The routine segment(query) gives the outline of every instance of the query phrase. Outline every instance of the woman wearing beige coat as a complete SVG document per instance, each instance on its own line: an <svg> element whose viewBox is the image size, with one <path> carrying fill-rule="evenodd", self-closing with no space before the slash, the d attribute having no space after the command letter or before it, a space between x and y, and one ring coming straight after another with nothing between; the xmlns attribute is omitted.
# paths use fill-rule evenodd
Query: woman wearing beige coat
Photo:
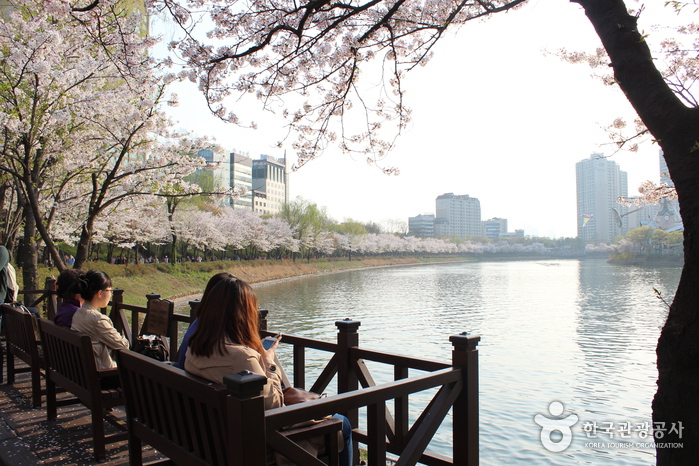
<svg viewBox="0 0 699 466"><path fill-rule="evenodd" d="M90 336L98 370L116 368L116 363L112 355L112 350L129 349L129 341L117 331L109 317L101 313L99 309L106 307L112 295L112 282L108 275L102 272L93 270L81 275L78 279L77 289L84 301L83 305L74 313L71 329L86 334Z"/></svg>
<svg viewBox="0 0 699 466"><path fill-rule="evenodd" d="M263 390L266 410L284 405L280 370L275 364L275 352L278 341L268 351L263 348L259 337L258 320L258 303L255 293L249 285L233 276L229 275L214 286L210 293L204 295L198 310L198 327L189 340L184 369L188 372L221 384L224 376L247 370L267 377L267 382Z"/></svg>

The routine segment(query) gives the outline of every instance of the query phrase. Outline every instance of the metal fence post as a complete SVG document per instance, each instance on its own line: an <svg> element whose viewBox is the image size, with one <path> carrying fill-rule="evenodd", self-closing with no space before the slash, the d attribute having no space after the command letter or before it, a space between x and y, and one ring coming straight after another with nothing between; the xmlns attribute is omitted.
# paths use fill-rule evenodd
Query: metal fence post
<svg viewBox="0 0 699 466"><path fill-rule="evenodd" d="M464 332L462 334L450 336L449 339L453 346L452 357L452 366L463 369L463 388L453 405L453 461L454 465L477 466L479 462L479 433L478 378L478 353L477 346L481 337Z"/></svg>

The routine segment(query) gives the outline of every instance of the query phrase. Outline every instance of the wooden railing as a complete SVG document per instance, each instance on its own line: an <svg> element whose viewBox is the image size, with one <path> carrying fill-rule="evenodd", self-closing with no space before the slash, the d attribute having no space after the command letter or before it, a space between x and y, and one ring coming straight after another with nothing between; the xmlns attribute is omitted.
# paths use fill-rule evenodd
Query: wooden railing
<svg viewBox="0 0 699 466"><path fill-rule="evenodd" d="M451 363L432 361L360 348L358 331L361 322L347 319L335 323L338 330L336 343L285 334L280 344L291 346L293 385L302 388L307 387L306 349L329 353L328 361L308 389L318 393L323 393L336 376L337 382L337 395L305 403L257 412L261 404L254 401L254 387L231 386L240 408L240 428L250 434L251 429L262 429L255 434L265 438L266 433L295 423L302 419L317 419L336 413L346 414L354 428L355 459L359 443L366 445L369 465L385 466L387 453L397 455L397 465L412 465L418 462L429 465L477 465L479 460L478 407L478 343L481 337L465 333L448 337L452 345ZM147 314L147 307L123 303L123 290L115 289L109 314L117 328L125 333L129 339L138 334L142 320ZM428 451L427 447L450 410L452 414L452 457ZM178 322L191 323L195 318L198 301L191 301L191 315L174 314L168 333L171 359L176 361L179 338ZM413 400L409 395L430 390L436 392L424 407L412 406L422 412L411 425L408 417ZM393 367L393 376L390 382L377 384L366 362L379 363ZM43 294L38 302L45 301L47 316L52 319L56 308L55 283L47 281L47 289L34 292ZM277 334L267 329L267 310L260 310L261 337ZM157 299L160 295L150 294L147 299ZM393 410L387 403L393 399ZM258 408L245 408L248 403ZM419 375L411 375L411 371L419 371Z"/></svg>
<svg viewBox="0 0 699 466"><path fill-rule="evenodd" d="M385 465L387 452L398 456L396 464L459 465L478 465L478 356L477 347L480 337L466 333L449 337L453 349L451 364L363 349L359 347L358 321L346 320L335 322L338 329L337 344L285 334L280 344L293 346L293 385L306 388L306 348L331 353L329 361L309 389L322 394L336 375L338 395L299 405L293 405L266 411L266 430L278 429L299 419L317 418L338 412L346 415L354 428L355 445L361 443L367 446L369 465ZM427 451L428 444L452 408L452 457ZM411 426L409 421L410 401L409 395L432 389L437 391ZM393 366L393 382L377 384L367 366L367 360ZM360 425L359 409L365 409L365 426ZM273 335L275 332L263 331L262 336ZM411 376L410 370L420 371L419 375ZM392 411L387 404L390 399L394 401Z"/></svg>
<svg viewBox="0 0 699 466"><path fill-rule="evenodd" d="M114 289L112 299L107 308L102 309L102 312L109 315L117 329L127 337L130 343L133 343L133 336L139 334L140 327L148 311L147 307L143 306L124 303L123 298L124 289ZM45 288L41 290L21 290L19 294L40 294L39 298L28 306L35 307L43 304L43 310L42 315L53 322L60 300L56 294L56 280L52 278L46 278ZM194 320L199 301L189 301L190 309L190 315L175 313L169 325L167 336L170 342L170 359L176 362L179 339L179 323L184 323L188 325ZM158 294L151 293L145 296L148 300L161 298Z"/></svg>
<svg viewBox="0 0 699 466"><path fill-rule="evenodd" d="M123 303L123 289L114 289L112 299L110 303L111 308L109 315L118 331L122 331L132 344L134 335L138 335L142 324L148 312L148 307ZM167 337L169 338L169 352L171 361L177 361L177 354L179 342L179 323L186 323L188 326L194 319L199 301L190 301L190 315L174 313L168 327ZM159 299L161 295L153 293L146 295L147 300ZM130 316L126 314L130 312Z"/></svg>
<svg viewBox="0 0 699 466"><path fill-rule="evenodd" d="M33 301L23 303L27 306L36 308L43 303L44 310L45 310L44 314L48 319L53 320L57 308L56 287L56 279L52 278L47 278L45 281L45 287L41 290L22 290L18 291L18 295L31 296L38 295L40 296ZM20 301L19 296L16 299Z"/></svg>

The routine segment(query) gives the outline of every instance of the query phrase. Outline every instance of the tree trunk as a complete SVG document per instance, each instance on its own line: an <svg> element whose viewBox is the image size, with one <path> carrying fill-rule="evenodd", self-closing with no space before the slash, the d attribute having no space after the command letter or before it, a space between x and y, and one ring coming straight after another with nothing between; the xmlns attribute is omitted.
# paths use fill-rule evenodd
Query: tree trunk
<svg viewBox="0 0 699 466"><path fill-rule="evenodd" d="M39 290L38 277L38 270L37 265L38 253L36 239L36 225L32 214L27 205L25 219L22 254L21 261L22 268L23 286L23 290ZM34 293L25 293L23 297L23 301L26 305L30 305L37 299L38 295Z"/></svg>
<svg viewBox="0 0 699 466"><path fill-rule="evenodd" d="M699 109L685 107L667 85L656 68L647 44L636 28L636 18L628 14L623 0L574 0L582 5L608 53L617 82L651 133L661 146L673 181L677 190L684 227L684 246L685 264L677 291L659 340L657 349L659 378L658 389L653 402L653 418L656 444L660 442L679 443L682 447L668 448L657 448L657 465L682 465L695 464L699 455L699 322L697 307L699 300L699 159L694 149L699 137ZM678 431L681 424L682 432L669 433L672 426Z"/></svg>
<svg viewBox="0 0 699 466"><path fill-rule="evenodd" d="M87 260L91 238L92 228L91 230L91 225L84 225L82 229L79 241L77 245L76 251L74 269L81 269L83 265Z"/></svg>

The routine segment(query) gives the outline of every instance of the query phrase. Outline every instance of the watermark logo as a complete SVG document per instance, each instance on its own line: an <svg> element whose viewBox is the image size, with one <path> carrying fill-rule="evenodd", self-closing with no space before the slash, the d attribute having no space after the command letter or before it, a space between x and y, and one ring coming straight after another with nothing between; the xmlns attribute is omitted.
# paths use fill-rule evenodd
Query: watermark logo
<svg viewBox="0 0 699 466"><path fill-rule="evenodd" d="M578 422L578 415L572 414L565 417L561 417L564 411L564 407L562 403L555 401L550 404L548 409L550 414L555 417L553 419L538 413L533 419L542 429L540 435L542 445L549 451L558 453L563 451L569 447L572 441L572 431L571 427ZM551 437L557 432L556 438L560 435L560 439L555 440Z"/></svg>

